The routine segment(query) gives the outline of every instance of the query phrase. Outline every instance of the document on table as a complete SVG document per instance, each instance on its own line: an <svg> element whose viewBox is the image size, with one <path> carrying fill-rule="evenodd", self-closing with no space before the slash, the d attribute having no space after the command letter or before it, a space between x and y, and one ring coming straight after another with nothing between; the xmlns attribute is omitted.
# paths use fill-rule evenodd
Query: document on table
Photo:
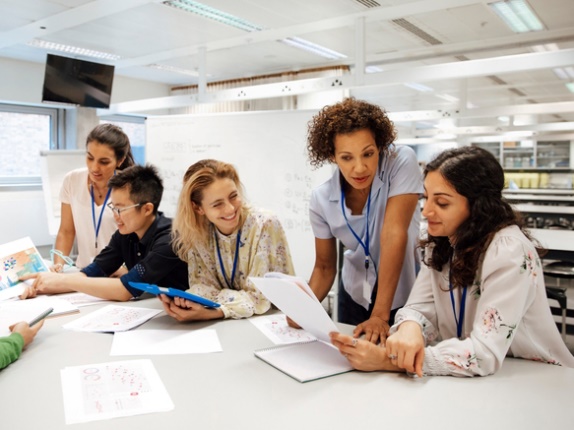
<svg viewBox="0 0 574 430"><path fill-rule="evenodd" d="M316 337L316 340L279 345L269 348L254 351L255 356L300 382L306 382L351 371L352 367L348 361L330 342L329 333L338 329L310 288L304 280L291 276L278 273L268 273L262 278L250 278L257 288L276 306L283 312L288 315L309 333Z"/></svg>
<svg viewBox="0 0 574 430"><path fill-rule="evenodd" d="M112 356L129 355L158 355L204 353L221 352L222 348L216 330L212 329L203 329L199 330L140 330L125 332L119 332L114 334L110 355Z"/></svg>
<svg viewBox="0 0 574 430"><path fill-rule="evenodd" d="M173 410L174 405L151 360L147 359L138 360L122 361L67 367L61 370L61 378L64 402L64 408L66 424L71 424Z"/></svg>
<svg viewBox="0 0 574 430"><path fill-rule="evenodd" d="M249 318L248 320L254 325L275 344L286 344L316 340L316 337L302 329L296 329L288 326L285 314L276 314L274 315L263 315Z"/></svg>
<svg viewBox="0 0 574 430"><path fill-rule="evenodd" d="M113 302L113 301L78 292L73 292L71 293L66 293L57 295L62 299L65 300L78 307L89 306L89 305L100 304L103 302Z"/></svg>
<svg viewBox="0 0 574 430"><path fill-rule="evenodd" d="M303 279L296 277L273 272L267 274L262 278L251 277L249 278L255 285L274 305L291 318L300 326L318 339L330 344L329 332L338 331L336 326L310 288Z"/></svg>
<svg viewBox="0 0 574 430"><path fill-rule="evenodd" d="M0 336L4 336L10 334L9 326L15 323L23 321L29 322L35 317L44 311L49 308L54 308L49 318L54 316L78 312L78 308L63 300L47 296L43 296L32 299L11 301L0 301Z"/></svg>
<svg viewBox="0 0 574 430"><path fill-rule="evenodd" d="M96 332L116 332L129 330L142 324L162 312L162 310L145 308L114 305L108 305L104 307L64 325L64 328L77 331Z"/></svg>

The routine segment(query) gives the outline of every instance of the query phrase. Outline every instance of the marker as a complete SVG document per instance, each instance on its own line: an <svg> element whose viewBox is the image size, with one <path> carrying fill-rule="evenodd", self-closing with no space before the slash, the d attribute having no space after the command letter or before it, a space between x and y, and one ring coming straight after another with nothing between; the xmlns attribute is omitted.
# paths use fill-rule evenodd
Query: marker
<svg viewBox="0 0 574 430"><path fill-rule="evenodd" d="M53 312L53 308L50 308L48 309L29 322L29 326L31 327L39 322L43 319L47 317L49 314Z"/></svg>

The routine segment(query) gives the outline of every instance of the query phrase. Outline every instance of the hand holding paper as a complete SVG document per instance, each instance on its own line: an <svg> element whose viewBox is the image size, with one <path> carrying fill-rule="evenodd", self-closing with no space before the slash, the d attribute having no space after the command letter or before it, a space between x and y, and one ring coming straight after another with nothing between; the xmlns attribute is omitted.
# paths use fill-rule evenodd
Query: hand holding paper
<svg viewBox="0 0 574 430"><path fill-rule="evenodd" d="M319 339L330 344L329 332L338 331L337 327L328 315L321 304L308 285L303 279L279 273L268 273L262 278L250 278L257 288L276 306L304 329Z"/></svg>

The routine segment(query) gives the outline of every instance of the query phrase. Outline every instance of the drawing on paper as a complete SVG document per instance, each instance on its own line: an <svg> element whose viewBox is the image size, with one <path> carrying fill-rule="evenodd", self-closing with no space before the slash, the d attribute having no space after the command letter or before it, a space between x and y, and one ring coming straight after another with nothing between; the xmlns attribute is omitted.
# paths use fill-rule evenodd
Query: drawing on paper
<svg viewBox="0 0 574 430"><path fill-rule="evenodd" d="M286 321L286 316L282 314L263 316L249 319L257 327L271 340L276 344L285 344L290 343L311 341L316 339L313 335L303 330L289 327Z"/></svg>
<svg viewBox="0 0 574 430"><path fill-rule="evenodd" d="M97 367L90 367L82 369L82 384L84 400L85 413L88 415L108 413L112 413L115 411L124 411L141 408L141 394L150 392L150 387L144 369L136 364L132 363L128 366L117 363L112 363Z"/></svg>
<svg viewBox="0 0 574 430"><path fill-rule="evenodd" d="M28 237L27 239L9 243L0 247L0 291L12 287L20 282L18 279L22 276L29 274L48 270L41 256ZM18 249L18 244L26 247Z"/></svg>

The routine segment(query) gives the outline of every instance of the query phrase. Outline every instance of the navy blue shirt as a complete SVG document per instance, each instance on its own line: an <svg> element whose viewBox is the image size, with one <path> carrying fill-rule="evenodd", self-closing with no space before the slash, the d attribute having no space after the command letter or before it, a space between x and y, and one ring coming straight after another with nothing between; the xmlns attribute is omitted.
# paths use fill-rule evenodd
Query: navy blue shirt
<svg viewBox="0 0 574 430"><path fill-rule="evenodd" d="M182 290L188 290L188 272L187 263L181 260L174 252L171 245L171 219L158 212L154 221L140 241L135 232L123 236L118 230L113 234L109 243L95 258L93 262L80 271L90 277L109 277L125 263L129 272L120 278L123 285L135 297L141 295L143 291L130 287L129 282L142 282Z"/></svg>

